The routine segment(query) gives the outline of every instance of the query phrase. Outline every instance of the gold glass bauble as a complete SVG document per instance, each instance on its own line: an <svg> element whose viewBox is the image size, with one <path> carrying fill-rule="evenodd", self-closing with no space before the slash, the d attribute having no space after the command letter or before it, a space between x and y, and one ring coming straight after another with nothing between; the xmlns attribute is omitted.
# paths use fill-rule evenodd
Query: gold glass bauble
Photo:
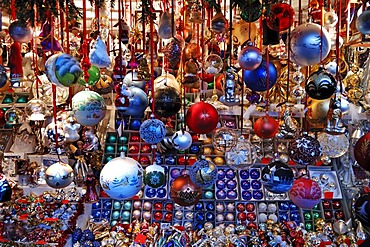
<svg viewBox="0 0 370 247"><path fill-rule="evenodd" d="M330 101L330 97L329 99L321 100L317 100L310 98L308 98L307 103L307 109L306 118L311 127L316 128L323 128L325 123L326 123L327 115L329 109Z"/></svg>

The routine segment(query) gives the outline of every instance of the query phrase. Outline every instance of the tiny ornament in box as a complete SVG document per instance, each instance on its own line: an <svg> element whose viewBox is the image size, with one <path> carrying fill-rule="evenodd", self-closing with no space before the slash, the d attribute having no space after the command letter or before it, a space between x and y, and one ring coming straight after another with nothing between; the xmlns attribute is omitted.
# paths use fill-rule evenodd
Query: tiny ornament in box
<svg viewBox="0 0 370 247"><path fill-rule="evenodd" d="M329 199L342 199L343 197L337 175L335 171L331 171L331 167L322 167L310 166L308 169L310 176L311 179L318 183L322 191L322 198Z"/></svg>

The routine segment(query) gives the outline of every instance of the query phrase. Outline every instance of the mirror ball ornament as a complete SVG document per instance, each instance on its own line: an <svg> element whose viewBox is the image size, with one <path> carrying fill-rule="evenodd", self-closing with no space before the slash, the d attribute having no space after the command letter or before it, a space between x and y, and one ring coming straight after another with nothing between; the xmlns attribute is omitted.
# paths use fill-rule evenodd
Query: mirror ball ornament
<svg viewBox="0 0 370 247"><path fill-rule="evenodd" d="M275 136L279 129L279 125L277 121L273 118L267 115L268 116L264 116L257 119L254 124L254 131L257 136L265 139L272 138Z"/></svg>
<svg viewBox="0 0 370 247"><path fill-rule="evenodd" d="M162 117L169 117L173 116L178 113L181 108L181 102L180 93L175 88L170 86L166 86L166 87L157 88L155 91L154 98L154 112L157 116Z"/></svg>
<svg viewBox="0 0 370 247"><path fill-rule="evenodd" d="M256 149L254 145L248 140L247 140L242 136L240 136L236 145L236 146L229 151L225 153L225 155L226 165L227 165L234 169L238 170L242 170L247 169L252 166L255 162L257 157Z"/></svg>
<svg viewBox="0 0 370 247"><path fill-rule="evenodd" d="M4 174L0 174L0 202L6 202L11 200L12 193L12 189L9 183Z"/></svg>
<svg viewBox="0 0 370 247"><path fill-rule="evenodd" d="M214 130L216 127L219 121L218 112L215 107L211 104L203 101L201 101L192 105L187 111L185 119L187 125L191 131L196 133L197 134L206 134Z"/></svg>
<svg viewBox="0 0 370 247"><path fill-rule="evenodd" d="M359 32L365 35L369 35L370 33L370 10L368 9L364 11L360 14L356 20L356 26Z"/></svg>
<svg viewBox="0 0 370 247"><path fill-rule="evenodd" d="M250 42L249 41L246 47L245 47L239 52L238 57L238 61L241 68L245 70L253 70L259 67L262 61L262 56L261 51Z"/></svg>
<svg viewBox="0 0 370 247"><path fill-rule="evenodd" d="M174 148L180 151L183 151L189 148L192 144L192 137L189 132L181 130L178 131L173 134L172 139L172 143Z"/></svg>
<svg viewBox="0 0 370 247"><path fill-rule="evenodd" d="M322 149L320 145L319 141L314 138L307 135L303 135L303 136L297 138L289 143L288 153L290 158L295 162L298 164L303 165L307 165L314 164L318 158L322 155Z"/></svg>
<svg viewBox="0 0 370 247"><path fill-rule="evenodd" d="M314 65L319 63L327 57L329 53L331 48L331 44L330 35L326 29L319 25L314 23L307 23L296 27L291 33L290 60L298 65L303 66L309 66Z"/></svg>
<svg viewBox="0 0 370 247"><path fill-rule="evenodd" d="M294 175L293 171L289 166L284 163L280 161L274 161L269 164L263 168L261 175L262 181L262 183L267 190L274 193L281 194L279 193L284 193L289 191L293 185L294 179Z"/></svg>
<svg viewBox="0 0 370 247"><path fill-rule="evenodd" d="M255 69L253 70L244 70L243 74L243 78L244 82L248 88L254 91L261 92L265 91L273 87L275 84L277 80L278 74L277 70L274 64L270 62L269 63L269 69L267 72L267 64L266 60L262 60L261 64ZM269 74L268 87L266 83L267 81L267 74Z"/></svg>
<svg viewBox="0 0 370 247"><path fill-rule="evenodd" d="M354 209L356 218L366 227L370 227L370 193L366 193L366 194L361 195L356 201L354 205Z"/></svg>
<svg viewBox="0 0 370 247"><path fill-rule="evenodd" d="M223 152L227 152L229 151L236 146L238 138L236 132L232 129L226 127L222 127L215 130L212 137L212 143L214 148L219 151Z"/></svg>
<svg viewBox="0 0 370 247"><path fill-rule="evenodd" d="M143 182L143 170L140 164L135 160L129 157L125 157L123 152L121 156L113 159L108 162L103 168L100 174L100 184L102 188L111 198L119 200L128 199L134 196L141 190Z"/></svg>
<svg viewBox="0 0 370 247"><path fill-rule="evenodd" d="M9 29L9 34L14 41L21 43L26 43L30 42L33 37L33 32L32 28L25 23L23 23L20 21L13 21L9 26L8 31Z"/></svg>
<svg viewBox="0 0 370 247"><path fill-rule="evenodd" d="M73 181L74 175L72 167L71 168L68 164L61 162L57 162L55 163L46 169L45 174L46 182L50 187L55 188L64 188L71 184Z"/></svg>
<svg viewBox="0 0 370 247"><path fill-rule="evenodd" d="M189 169L189 175L192 182L196 185L202 188L207 188L214 185L216 183L218 170L216 165L211 161L207 160L203 157L202 158L196 161Z"/></svg>
<svg viewBox="0 0 370 247"><path fill-rule="evenodd" d="M170 195L173 201L181 206L189 206L194 205L198 202L202 195L202 189L191 181L190 176L186 174L180 176L174 180L173 181L170 188Z"/></svg>
<svg viewBox="0 0 370 247"><path fill-rule="evenodd" d="M317 182L309 178L303 177L295 180L292 187L289 192L290 199L292 200L294 204L303 209L311 209L317 205L321 200L322 192L320 187Z"/></svg>
<svg viewBox="0 0 370 247"><path fill-rule="evenodd" d="M166 180L166 178L165 169L161 166L154 163L153 165L147 166L145 170L144 181L147 186L154 188L158 188L164 185Z"/></svg>
<svg viewBox="0 0 370 247"><path fill-rule="evenodd" d="M93 91L88 91L84 90L86 91L81 91L74 95L72 99L72 109L74 116L79 124L86 126L94 126L98 124L105 116L107 107L104 100L101 95Z"/></svg>
<svg viewBox="0 0 370 247"><path fill-rule="evenodd" d="M281 32L282 31L286 31L293 24L294 20L295 14L294 10L292 6L286 3L279 3L272 5L269 13L266 18L266 23L269 28L275 31Z"/></svg>
<svg viewBox="0 0 370 247"><path fill-rule="evenodd" d="M370 132L368 132L359 139L355 145L354 150L354 155L357 162L361 167L367 171L370 171Z"/></svg>
<svg viewBox="0 0 370 247"><path fill-rule="evenodd" d="M312 73L307 80L307 82L305 88L306 92L311 98L319 100L322 100L330 98L335 92L336 91L337 83L333 75L323 68L319 68L316 72Z"/></svg>
<svg viewBox="0 0 370 247"><path fill-rule="evenodd" d="M166 135L166 128L163 122L159 120L154 118L154 116L150 119L148 119L143 122L140 126L139 132L141 137L146 143L151 144L156 144L162 141Z"/></svg>

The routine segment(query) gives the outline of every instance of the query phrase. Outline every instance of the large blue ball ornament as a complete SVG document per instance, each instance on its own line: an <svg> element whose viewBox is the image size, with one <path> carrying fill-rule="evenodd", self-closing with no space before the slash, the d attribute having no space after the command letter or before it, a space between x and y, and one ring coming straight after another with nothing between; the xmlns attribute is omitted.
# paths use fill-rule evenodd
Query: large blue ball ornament
<svg viewBox="0 0 370 247"><path fill-rule="evenodd" d="M133 86L138 87L144 90L146 85L146 81L142 80L138 78L138 73L135 71L131 71L127 73L123 81L123 83L127 85L129 87Z"/></svg>
<svg viewBox="0 0 370 247"><path fill-rule="evenodd" d="M309 66L314 65L319 63L327 57L330 51L331 47L331 41L329 33L326 29L319 25L314 23L307 23L299 26L294 29L291 34L290 56L290 60L298 65L303 66Z"/></svg>
<svg viewBox="0 0 370 247"><path fill-rule="evenodd" d="M356 21L356 26L359 32L365 35L366 35L370 34L370 10L368 9L360 14Z"/></svg>
<svg viewBox="0 0 370 247"><path fill-rule="evenodd" d="M203 188L206 188L215 184L217 179L217 174L218 170L216 165L212 162L208 160L202 158L194 163L190 168L189 171L190 178L194 184L195 184Z"/></svg>
<svg viewBox="0 0 370 247"><path fill-rule="evenodd" d="M259 67L262 61L262 55L260 50L251 44L249 44L239 52L238 57L238 61L241 68L245 70L253 70Z"/></svg>
<svg viewBox="0 0 370 247"><path fill-rule="evenodd" d="M141 125L139 130L140 136L146 143L151 144L156 144L162 141L166 135L166 130L165 126L163 122L157 119L152 118L152 119L145 120Z"/></svg>
<svg viewBox="0 0 370 247"><path fill-rule="evenodd" d="M130 93L131 91L131 95L129 98L129 107L122 113L125 115L135 117L141 117L143 114L148 105L148 103L147 94L141 89L137 87L129 87Z"/></svg>
<svg viewBox="0 0 370 247"><path fill-rule="evenodd" d="M244 78L243 78L245 83L247 87L254 91L261 92L265 91L269 89L274 86L277 80L278 73L276 68L274 64L273 63L269 63L269 68L267 71L267 64L266 60L263 60L259 66L256 69L252 70L245 70L243 73ZM266 83L267 79L267 74L269 78L268 85L268 87Z"/></svg>

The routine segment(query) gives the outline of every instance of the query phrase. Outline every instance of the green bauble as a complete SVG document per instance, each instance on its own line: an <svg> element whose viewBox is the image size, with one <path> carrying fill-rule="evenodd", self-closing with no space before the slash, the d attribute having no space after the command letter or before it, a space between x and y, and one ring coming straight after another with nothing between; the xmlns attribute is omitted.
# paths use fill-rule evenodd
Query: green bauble
<svg viewBox="0 0 370 247"><path fill-rule="evenodd" d="M152 165L147 167L145 171L144 181L147 186L154 188L158 188L164 185L165 183L165 171L163 167L155 164Z"/></svg>
<svg viewBox="0 0 370 247"><path fill-rule="evenodd" d="M92 65L88 71L89 77L88 82L88 86L93 86L99 81L101 76L99 68L93 65ZM85 78L81 77L80 78L78 81L79 84L83 86L87 85L86 84Z"/></svg>

